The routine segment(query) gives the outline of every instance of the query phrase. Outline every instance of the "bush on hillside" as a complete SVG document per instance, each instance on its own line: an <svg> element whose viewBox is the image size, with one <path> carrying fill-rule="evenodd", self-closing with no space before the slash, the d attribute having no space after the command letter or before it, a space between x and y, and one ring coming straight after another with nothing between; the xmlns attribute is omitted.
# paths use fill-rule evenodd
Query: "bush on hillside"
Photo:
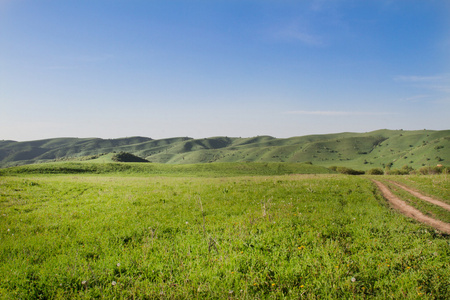
<svg viewBox="0 0 450 300"><path fill-rule="evenodd" d="M101 153L99 154L94 155L78 156L79 157L75 156L76 157L69 156L59 157L52 160L50 161L52 162L71 161L82 161L93 160L98 158L106 154L107 153Z"/></svg>
<svg viewBox="0 0 450 300"><path fill-rule="evenodd" d="M405 165L400 169L391 169L387 171L387 174L390 175L408 175L414 173L414 169L411 167L407 165Z"/></svg>
<svg viewBox="0 0 450 300"><path fill-rule="evenodd" d="M113 155L111 159L114 161L119 162L150 162L147 160L137 156L130 153L124 152L120 152L118 153Z"/></svg>
<svg viewBox="0 0 450 300"><path fill-rule="evenodd" d="M420 174L424 175L441 174L449 174L450 172L450 167L438 166L434 166L436 167L423 167L417 170L417 173Z"/></svg>
<svg viewBox="0 0 450 300"><path fill-rule="evenodd" d="M351 175L361 175L365 173L364 171L355 170L350 168L344 167L338 167L337 166L336 171L342 174Z"/></svg>
<svg viewBox="0 0 450 300"><path fill-rule="evenodd" d="M370 175L384 175L384 171L380 168L373 168L369 170L365 173L367 174Z"/></svg>

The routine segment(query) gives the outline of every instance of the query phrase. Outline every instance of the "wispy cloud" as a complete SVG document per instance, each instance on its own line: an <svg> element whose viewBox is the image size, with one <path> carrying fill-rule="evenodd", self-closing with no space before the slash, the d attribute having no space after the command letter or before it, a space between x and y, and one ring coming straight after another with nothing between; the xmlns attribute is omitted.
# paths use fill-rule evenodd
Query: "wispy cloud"
<svg viewBox="0 0 450 300"><path fill-rule="evenodd" d="M282 22L275 27L270 30L270 34L271 38L279 41L290 42L298 42L304 45L309 46L324 46L326 42L325 38L320 33L319 27L311 16L300 15L293 19L288 21Z"/></svg>
<svg viewBox="0 0 450 300"><path fill-rule="evenodd" d="M447 84L440 84L430 85L429 88L434 90L440 92L447 94L450 94L450 82Z"/></svg>
<svg viewBox="0 0 450 300"><path fill-rule="evenodd" d="M110 54L103 54L99 55L84 55L76 57L75 59L80 62L93 63L97 62L101 62L113 59L114 57L114 55Z"/></svg>
<svg viewBox="0 0 450 300"><path fill-rule="evenodd" d="M433 102L439 104L450 105L450 97L446 97L448 98L440 98Z"/></svg>
<svg viewBox="0 0 450 300"><path fill-rule="evenodd" d="M403 101L412 102L418 102L425 99L431 98L434 96L432 95L414 95L416 96L407 97L402 99Z"/></svg>
<svg viewBox="0 0 450 300"><path fill-rule="evenodd" d="M7 6L8 5L14 1L12 0L0 0L0 9Z"/></svg>
<svg viewBox="0 0 450 300"><path fill-rule="evenodd" d="M296 41L300 42L305 45L310 46L321 46L325 45L325 41L324 40L321 36L308 32L305 30L294 28L286 28L288 29L281 30L276 33L276 36L281 39L288 40Z"/></svg>
<svg viewBox="0 0 450 300"><path fill-rule="evenodd" d="M426 76L409 75L407 76L397 76L393 78L395 81L403 83L426 90L430 93L433 93L433 95L426 95L427 98L433 98L441 97L445 95L448 96L450 93L450 74L438 74L440 75ZM413 96L407 99L411 98L417 100L418 96L419 97L425 98L425 95L421 95L417 96Z"/></svg>
<svg viewBox="0 0 450 300"><path fill-rule="evenodd" d="M342 10L345 6L342 1L328 0L305 0L303 1L294 1L295 5L291 6L293 11L289 13L289 17L280 21L270 32L273 38L283 41L300 43L306 46L315 47L328 47L332 45L334 41L340 40L343 38L348 38L349 32L349 23L343 16Z"/></svg>
<svg viewBox="0 0 450 300"><path fill-rule="evenodd" d="M285 112L286 114L305 115L310 115L331 116L355 116L374 115L387 115L392 114L394 113L384 112L371 112L351 111L311 111L300 110L296 111L289 111Z"/></svg>
<svg viewBox="0 0 450 300"><path fill-rule="evenodd" d="M67 70L74 70L79 69L79 67L73 66L67 66L57 65L53 65L55 66L51 66L44 68L47 70L57 70L55 71L64 70L62 71Z"/></svg>
<svg viewBox="0 0 450 300"><path fill-rule="evenodd" d="M439 74L441 75L425 76L410 75L408 76L398 76L394 77L394 81L403 82L409 84L426 88L447 93L450 93L450 74Z"/></svg>
<svg viewBox="0 0 450 300"><path fill-rule="evenodd" d="M59 64L51 65L44 69L51 70L75 70L85 67L83 66L105 63L107 63L115 58L115 56L111 54L100 54L96 55L83 55L63 57L59 59Z"/></svg>
<svg viewBox="0 0 450 300"><path fill-rule="evenodd" d="M394 77L395 82L396 81L404 82L417 83L425 83L432 82L441 81L446 79L446 76L441 75L433 76L419 76L413 75L405 76L401 75Z"/></svg>

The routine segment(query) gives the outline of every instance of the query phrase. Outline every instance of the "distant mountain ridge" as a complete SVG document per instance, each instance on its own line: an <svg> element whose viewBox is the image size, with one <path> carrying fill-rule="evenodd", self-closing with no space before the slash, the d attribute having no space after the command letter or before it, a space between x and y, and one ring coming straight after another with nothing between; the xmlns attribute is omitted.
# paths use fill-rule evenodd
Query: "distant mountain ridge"
<svg viewBox="0 0 450 300"><path fill-rule="evenodd" d="M324 166L345 166L362 169L390 166L398 168L407 165L416 168L441 164L450 165L450 130L425 130L409 131L384 129L365 133L341 133L301 136L281 139L268 136L260 136L247 138L225 137L214 137L199 139L180 137L155 140L147 137L133 137L113 139L89 138L58 138L23 142L9 141L0 141L0 167L7 167L19 165L85 158L92 156L92 161L101 160L99 154L118 152L127 152L155 163L179 164L221 162L310 162Z"/></svg>

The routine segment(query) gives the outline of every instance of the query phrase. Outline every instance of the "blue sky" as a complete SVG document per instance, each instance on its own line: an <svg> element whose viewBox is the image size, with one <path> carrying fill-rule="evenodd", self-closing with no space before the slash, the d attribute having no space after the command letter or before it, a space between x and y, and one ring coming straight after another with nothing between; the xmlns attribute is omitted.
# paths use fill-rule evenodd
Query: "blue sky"
<svg viewBox="0 0 450 300"><path fill-rule="evenodd" d="M0 0L0 139L31 140L55 137L94 137L111 138L140 135L157 139L178 136L199 138L215 136L246 137L260 135L283 137L348 131L362 132L380 129L450 129L450 3L446 0L307 0L303 1L275 0L160 1L127 0Z"/></svg>

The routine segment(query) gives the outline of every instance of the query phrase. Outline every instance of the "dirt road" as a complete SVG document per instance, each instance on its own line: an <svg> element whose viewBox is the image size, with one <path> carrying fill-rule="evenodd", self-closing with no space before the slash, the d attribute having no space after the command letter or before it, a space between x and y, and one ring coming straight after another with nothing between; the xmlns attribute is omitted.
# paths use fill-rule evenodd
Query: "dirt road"
<svg viewBox="0 0 450 300"><path fill-rule="evenodd" d="M441 207L449 211L450 211L450 205L441 201L435 199L428 196L426 196L401 184L397 182L392 181L388 181L390 182L393 184L394 184L408 192L414 196L422 200L429 202L433 204Z"/></svg>
<svg viewBox="0 0 450 300"><path fill-rule="evenodd" d="M432 218L425 215L420 211L413 207L408 205L408 204L396 196L391 192L387 186L380 182L372 179L372 180L378 187L381 191L384 197L391 203L394 208L398 210L405 215L435 228L450 235L450 224Z"/></svg>

